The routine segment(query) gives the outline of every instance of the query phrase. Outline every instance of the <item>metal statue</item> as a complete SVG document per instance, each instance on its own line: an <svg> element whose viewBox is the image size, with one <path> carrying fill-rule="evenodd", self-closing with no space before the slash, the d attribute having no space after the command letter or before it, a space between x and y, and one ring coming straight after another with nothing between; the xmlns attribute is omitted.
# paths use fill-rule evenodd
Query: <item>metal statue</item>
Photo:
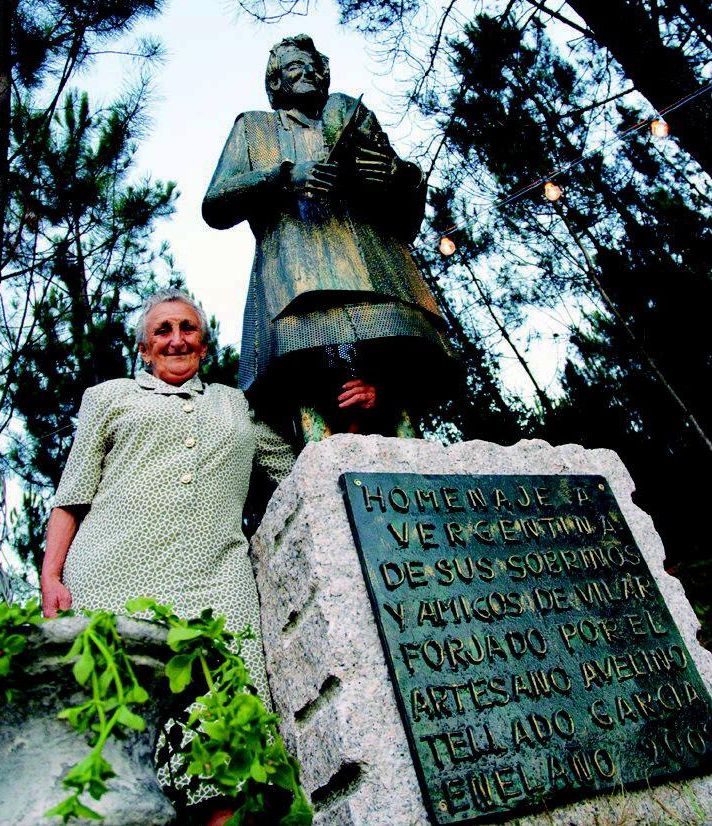
<svg viewBox="0 0 712 826"><path fill-rule="evenodd" d="M270 51L265 82L273 112L251 111L237 116L203 202L203 216L210 226L224 230L247 219L257 241L245 312L238 384L264 416L289 405L300 418L305 440L314 440L338 431L415 435L411 414L444 390L453 362L444 335L444 321L408 249L423 219L426 187L420 168L397 157L375 116L360 101L341 93L329 95L329 62L305 34L283 40ZM332 401L347 380L361 379L375 385L377 402L374 410L343 411Z"/></svg>

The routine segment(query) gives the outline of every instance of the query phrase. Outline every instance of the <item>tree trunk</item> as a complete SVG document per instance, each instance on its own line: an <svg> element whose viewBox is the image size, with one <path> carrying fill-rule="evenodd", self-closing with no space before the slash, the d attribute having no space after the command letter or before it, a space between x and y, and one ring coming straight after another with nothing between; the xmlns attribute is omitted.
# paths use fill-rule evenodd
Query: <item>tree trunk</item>
<svg viewBox="0 0 712 826"><path fill-rule="evenodd" d="M568 0L569 4L586 22L600 45L606 47L621 66L625 74L654 107L662 109L699 88L701 83L681 50L665 46L662 41L657 21L649 15L639 0L610 0L604 3L599 0ZM677 141L708 173L712 175L712 110L708 95L703 95L680 110L665 116Z"/></svg>

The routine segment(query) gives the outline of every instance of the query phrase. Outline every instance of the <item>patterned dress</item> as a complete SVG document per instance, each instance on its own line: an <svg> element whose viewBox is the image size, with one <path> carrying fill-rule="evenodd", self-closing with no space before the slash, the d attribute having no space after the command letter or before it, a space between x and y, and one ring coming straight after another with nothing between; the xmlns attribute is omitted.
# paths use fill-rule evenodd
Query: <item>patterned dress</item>
<svg viewBox="0 0 712 826"><path fill-rule="evenodd" d="M270 702L261 644L258 597L241 522L253 460L257 461L275 482L287 475L294 460L293 450L265 425L252 420L243 392L218 384L204 385L196 375L182 386L172 386L142 371L135 378L108 381L87 390L81 404L75 439L53 504L57 506L90 505L66 557L62 579L72 594L74 608L106 609L121 613L128 598L146 596L171 604L178 615L191 618L208 606L227 617L227 627L237 631L249 623L259 638L244 645L243 653L258 694Z"/></svg>

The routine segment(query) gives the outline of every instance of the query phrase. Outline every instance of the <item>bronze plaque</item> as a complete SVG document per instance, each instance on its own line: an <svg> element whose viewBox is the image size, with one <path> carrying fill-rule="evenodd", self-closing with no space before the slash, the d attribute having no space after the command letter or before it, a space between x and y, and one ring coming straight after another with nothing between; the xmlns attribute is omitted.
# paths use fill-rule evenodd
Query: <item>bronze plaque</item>
<svg viewBox="0 0 712 826"><path fill-rule="evenodd" d="M406 733L431 819L436 824L464 823L542 809L575 797L691 776L709 768L712 736L712 705L706 689L604 477L593 476L489 476L347 473L341 477L348 513Z"/></svg>

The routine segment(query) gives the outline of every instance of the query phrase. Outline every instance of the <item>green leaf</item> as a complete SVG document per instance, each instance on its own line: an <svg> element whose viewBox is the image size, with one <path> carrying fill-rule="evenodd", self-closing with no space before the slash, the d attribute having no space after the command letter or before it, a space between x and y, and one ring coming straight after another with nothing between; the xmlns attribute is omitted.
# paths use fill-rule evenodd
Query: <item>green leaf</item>
<svg viewBox="0 0 712 826"><path fill-rule="evenodd" d="M251 721L260 714L262 707L261 701L257 698L248 694L242 694L235 700L239 700L239 708L236 717L236 721L238 725L245 725Z"/></svg>
<svg viewBox="0 0 712 826"><path fill-rule="evenodd" d="M93 751L83 759L69 769L62 781L65 786L77 788L80 792L87 786L91 794L97 799L107 790L103 781L115 776L112 766L97 751Z"/></svg>
<svg viewBox="0 0 712 826"><path fill-rule="evenodd" d="M76 616L76 612L71 608L69 609L58 609L57 614L57 618L72 617Z"/></svg>
<svg viewBox="0 0 712 826"><path fill-rule="evenodd" d="M100 752L95 752L95 757L94 766L96 775L104 779L109 779L116 776L112 766L102 755Z"/></svg>
<svg viewBox="0 0 712 826"><path fill-rule="evenodd" d="M216 720L218 721L208 722L206 721L202 723L202 729L208 737L215 741L221 742L229 738L229 731L224 721L222 720Z"/></svg>
<svg viewBox="0 0 712 826"><path fill-rule="evenodd" d="M212 767L215 769L228 764L230 760L230 756L227 752L223 751L217 751L212 754L210 762Z"/></svg>
<svg viewBox="0 0 712 826"><path fill-rule="evenodd" d="M170 659L166 665L166 675L169 679L170 689L173 693L180 693L190 684L192 677L192 668L194 656L190 655L178 654Z"/></svg>
<svg viewBox="0 0 712 826"><path fill-rule="evenodd" d="M91 778L87 786L87 789L91 797L99 801L108 791L108 786L101 779L95 778Z"/></svg>
<svg viewBox="0 0 712 826"><path fill-rule="evenodd" d="M267 772L262 764L256 761L251 764L250 770L250 776L257 782L262 783L266 783L268 778Z"/></svg>
<svg viewBox="0 0 712 826"><path fill-rule="evenodd" d="M78 801L76 809L76 817L82 817L93 820L103 820L104 818L102 815Z"/></svg>
<svg viewBox="0 0 712 826"><path fill-rule="evenodd" d="M58 805L45 812L45 817L62 817L64 823L66 823L72 818L84 818L94 820L101 820L104 818L98 813L81 803L79 799L79 793L75 793L59 803Z"/></svg>
<svg viewBox="0 0 712 826"><path fill-rule="evenodd" d="M234 648L247 634L234 635L225 630L223 617L214 618L210 610L204 611L199 619L183 620L174 615L170 607L160 606L145 598L128 602L129 610L150 610L169 627L167 643L175 653L166 664L165 672L172 692L182 693L192 680L194 661L204 655L212 687L193 707L187 725L195 734L186 763L188 774L206 777L219 789L230 795L240 786L245 796L244 812L258 812L265 809L261 791L268 784L286 789L294 795L290 812L281 822L290 826L306 826L312 822L311 810L298 782L298 765L288 754L276 730L276 716L268 712L260 700L242 688L252 683L243 661ZM116 630L115 616L105 612L85 612L91 621L87 630L75 640L73 671L78 682L84 686L95 673L92 698L82 705L62 710L58 716L86 734L94 751L67 772L63 783L76 792L51 811L51 816L62 817L65 823L75 819L95 820L101 817L80 802L80 795L88 794L98 800L108 791L107 780L115 774L98 746L106 736L107 723L116 709L116 724L111 736L123 738L129 730L144 731L147 723L133 708L149 700L148 691L138 684L122 641ZM115 685L115 679L124 685L122 689Z"/></svg>
<svg viewBox="0 0 712 826"><path fill-rule="evenodd" d="M133 730L140 731L144 731L146 727L146 722L142 717L129 710L126 706L122 706L119 710L117 720L122 725Z"/></svg>
<svg viewBox="0 0 712 826"><path fill-rule="evenodd" d="M203 630L198 628L176 627L170 629L167 639L168 644L171 649L175 651L179 649L181 642L203 636Z"/></svg>
<svg viewBox="0 0 712 826"><path fill-rule="evenodd" d="M61 802L44 813L44 817L51 817L56 816L63 817L66 824L68 817L64 816L71 816L75 811L76 804L78 801L77 795L73 795L61 801Z"/></svg>
<svg viewBox="0 0 712 826"><path fill-rule="evenodd" d="M146 597L139 597L128 600L125 604L126 609L129 614L137 613L152 610L153 606L156 604L154 600Z"/></svg>
<svg viewBox="0 0 712 826"><path fill-rule="evenodd" d="M209 753L204 744L203 739L199 736L195 736L190 742L191 753L194 758L202 762L206 762L209 758Z"/></svg>
<svg viewBox="0 0 712 826"><path fill-rule="evenodd" d="M297 787L294 799L288 813L280 822L280 826L310 826L313 821L313 811L306 799L300 787Z"/></svg>
<svg viewBox="0 0 712 826"><path fill-rule="evenodd" d="M86 705L74 707L61 710L57 715L58 719L66 719L73 728L80 731L85 730L87 724L82 720L82 716L86 709Z"/></svg>
<svg viewBox="0 0 712 826"><path fill-rule="evenodd" d="M142 686L135 684L125 693L125 701L128 703L132 703L141 704L146 703L149 699L149 694Z"/></svg>
<svg viewBox="0 0 712 826"><path fill-rule="evenodd" d="M88 646L86 646L81 656L73 666L73 673L76 680L80 685L84 685L88 680L94 667L95 662Z"/></svg>
<svg viewBox="0 0 712 826"><path fill-rule="evenodd" d="M101 695L105 695L110 687L112 679L112 674L108 667L99 675L98 683L99 691Z"/></svg>
<svg viewBox="0 0 712 826"><path fill-rule="evenodd" d="M93 763L94 755L92 753L69 769L62 781L64 785L70 787L74 786L82 789L84 785L88 784L92 776L93 770Z"/></svg>
<svg viewBox="0 0 712 826"><path fill-rule="evenodd" d="M80 633L75 639L70 649L65 656L65 660L70 660L80 655L84 642L84 638Z"/></svg>
<svg viewBox="0 0 712 826"><path fill-rule="evenodd" d="M202 762L195 760L190 762L186 770L187 774L194 776L200 776L204 771Z"/></svg>
<svg viewBox="0 0 712 826"><path fill-rule="evenodd" d="M11 655L19 654L24 648L26 644L26 638L18 634L13 634L6 637L2 642L2 646L3 650Z"/></svg>
<svg viewBox="0 0 712 826"><path fill-rule="evenodd" d="M113 695L104 700L103 705L105 712L108 713L116 709L119 705L119 701L117 696Z"/></svg>

